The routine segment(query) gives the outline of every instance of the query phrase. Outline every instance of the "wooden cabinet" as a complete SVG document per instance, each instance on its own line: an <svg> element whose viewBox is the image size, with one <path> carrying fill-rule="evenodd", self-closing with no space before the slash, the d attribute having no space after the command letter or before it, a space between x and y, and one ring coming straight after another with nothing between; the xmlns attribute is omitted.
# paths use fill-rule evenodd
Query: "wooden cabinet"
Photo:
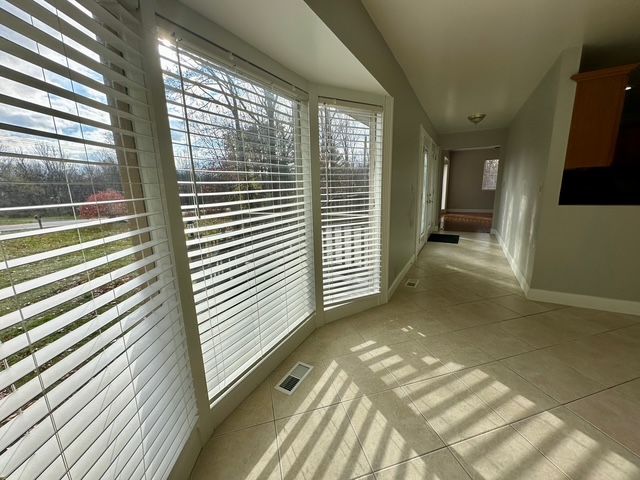
<svg viewBox="0 0 640 480"><path fill-rule="evenodd" d="M579 73L571 77L577 84L573 113L565 162L565 170L569 170L581 168L608 167L613 163L619 126L625 99L625 89L628 85L630 75L640 64L631 64L589 72Z"/></svg>

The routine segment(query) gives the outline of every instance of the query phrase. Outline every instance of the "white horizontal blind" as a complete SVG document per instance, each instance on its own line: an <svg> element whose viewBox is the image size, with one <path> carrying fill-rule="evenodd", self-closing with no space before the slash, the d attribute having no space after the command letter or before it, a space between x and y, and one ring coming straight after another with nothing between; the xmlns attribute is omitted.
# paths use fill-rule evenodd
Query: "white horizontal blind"
<svg viewBox="0 0 640 480"><path fill-rule="evenodd" d="M160 49L185 231L209 395L212 401L309 316L314 310L309 152L307 107L302 101L232 70L184 45L183 41L161 41Z"/></svg>
<svg viewBox="0 0 640 480"><path fill-rule="evenodd" d="M382 137L382 112L379 108L321 103L319 109L321 180L323 278L323 295L325 307L329 309L361 297L380 293L381 285Z"/></svg>
<svg viewBox="0 0 640 480"><path fill-rule="evenodd" d="M0 478L23 479L95 478L160 479L167 476L196 422L196 406L160 191L160 183L140 50L140 24L115 2L104 4L89 0L0 0Z"/></svg>

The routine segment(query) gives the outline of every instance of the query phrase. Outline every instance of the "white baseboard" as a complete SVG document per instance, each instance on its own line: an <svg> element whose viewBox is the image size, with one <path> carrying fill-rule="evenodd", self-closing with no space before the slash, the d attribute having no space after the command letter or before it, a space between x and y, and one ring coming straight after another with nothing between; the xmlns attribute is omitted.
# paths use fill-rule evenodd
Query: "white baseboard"
<svg viewBox="0 0 640 480"><path fill-rule="evenodd" d="M447 209L446 208L445 213L493 213L493 209Z"/></svg>
<svg viewBox="0 0 640 480"><path fill-rule="evenodd" d="M396 290L399 286L402 280L406 275L412 266L415 261L415 254L410 257L410 258L401 271L396 277L392 283L392 284L388 291L388 299L390 299Z"/></svg>
<svg viewBox="0 0 640 480"><path fill-rule="evenodd" d="M526 295L528 299L535 301L560 304L571 306L635 315L640 315L640 302L585 295L531 288Z"/></svg>
<svg viewBox="0 0 640 480"><path fill-rule="evenodd" d="M527 298L533 301L538 301L548 303L552 303L585 308L635 315L640 315L640 302L617 299L554 291L531 288L512 257L506 248L502 238L497 230L493 229L490 232L495 235L507 259L514 274Z"/></svg>
<svg viewBox="0 0 640 480"><path fill-rule="evenodd" d="M509 264L521 288L527 297L530 287L524 275L520 270L515 261L506 247L505 243L498 231L492 227L491 232L495 237L498 241Z"/></svg>

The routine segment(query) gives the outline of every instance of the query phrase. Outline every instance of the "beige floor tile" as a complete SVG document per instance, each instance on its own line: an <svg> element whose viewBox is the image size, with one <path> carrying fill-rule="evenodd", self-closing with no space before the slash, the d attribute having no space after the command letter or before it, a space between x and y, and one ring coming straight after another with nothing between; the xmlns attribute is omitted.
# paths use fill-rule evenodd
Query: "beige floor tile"
<svg viewBox="0 0 640 480"><path fill-rule="evenodd" d="M514 428L564 472L572 478L588 480L627 480L640 478L640 457L636 456L587 422L583 420L564 407L561 407L544 412L515 424Z"/></svg>
<svg viewBox="0 0 640 480"><path fill-rule="evenodd" d="M472 478L489 480L500 479L536 480L567 479L567 477L517 432L510 425L497 430L478 436L455 445L451 447L454 453L461 461L467 471L471 473Z"/></svg>
<svg viewBox="0 0 640 480"><path fill-rule="evenodd" d="M333 385L343 401L352 399L367 394L375 393L394 388L398 385L394 377L381 363L376 360L376 355L372 352L367 352L362 354L354 354L340 357L326 362L328 366L328 375L335 379Z"/></svg>
<svg viewBox="0 0 640 480"><path fill-rule="evenodd" d="M362 323L358 331L365 340L374 342L379 345L390 345L407 341L414 339L415 335L412 328L404 323L400 320L378 320L367 323Z"/></svg>
<svg viewBox="0 0 640 480"><path fill-rule="evenodd" d="M493 279L489 277L477 279L469 283L468 287L472 292L485 299L493 299L498 298L516 293L520 291L519 287L509 285L497 279Z"/></svg>
<svg viewBox="0 0 640 480"><path fill-rule="evenodd" d="M552 354L549 350L545 349L527 353L503 360L503 363L544 392L558 401L564 403L583 397L603 389L603 385L584 375Z"/></svg>
<svg viewBox="0 0 640 480"><path fill-rule="evenodd" d="M434 294L444 299L453 305L462 303L482 300L482 297L469 289L454 285L455 286L439 286L427 290L430 294Z"/></svg>
<svg viewBox="0 0 640 480"><path fill-rule="evenodd" d="M505 366L494 363L459 372L458 376L469 388L473 392L507 422L513 422L556 406L557 402Z"/></svg>
<svg viewBox="0 0 640 480"><path fill-rule="evenodd" d="M356 399L343 404L373 469L376 470L402 462L442 447L443 443L419 412L404 389L400 388Z"/></svg>
<svg viewBox="0 0 640 480"><path fill-rule="evenodd" d="M273 420L272 393L272 387L269 381L265 381L254 390L222 423L215 431L213 435L218 435L237 430L250 426L268 422Z"/></svg>
<svg viewBox="0 0 640 480"><path fill-rule="evenodd" d="M304 412L338 403L340 399L339 394L334 385L337 380L335 368L330 368L326 362L309 362L303 357L298 357L294 354L282 363L269 377L274 413L276 419ZM290 396L273 388L289 371L297 361L308 363L314 367Z"/></svg>
<svg viewBox="0 0 640 480"><path fill-rule="evenodd" d="M587 322L591 324L600 331L611 330L634 325L640 322L640 317L636 316L599 310L571 307L561 312L574 317L584 322Z"/></svg>
<svg viewBox="0 0 640 480"><path fill-rule="evenodd" d="M394 295L388 303L371 309L373 312L386 318L393 319L400 315L413 312L418 311L419 307L414 303L409 295L401 295L397 297Z"/></svg>
<svg viewBox="0 0 640 480"><path fill-rule="evenodd" d="M275 428L273 422L258 425L210 439L201 452L195 467L191 475L191 480L238 479L248 480L281 479L279 463Z"/></svg>
<svg viewBox="0 0 640 480"><path fill-rule="evenodd" d="M548 350L562 361L577 370L585 376L592 378L604 386L612 386L636 378L640 373L640 356L637 344L627 338L609 333L605 333L597 335L589 336L570 343L555 346Z"/></svg>
<svg viewBox="0 0 640 480"><path fill-rule="evenodd" d="M284 479L310 478L317 479L350 479L372 473L363 451L343 406L340 404L276 421L276 427L281 460L281 465Z"/></svg>
<svg viewBox="0 0 640 480"><path fill-rule="evenodd" d="M426 347L431 352L436 355L462 349L471 346L468 339L465 335L464 330L460 331L450 332L424 338L420 340L420 343Z"/></svg>
<svg viewBox="0 0 640 480"><path fill-rule="evenodd" d="M426 318L414 318L406 321L405 324L406 325L413 330L415 339L427 338L432 336L450 332L455 330L456 326L442 321Z"/></svg>
<svg viewBox="0 0 640 480"><path fill-rule="evenodd" d="M443 364L446 372L453 372L491 362L494 360L490 355L476 347L468 346L466 347L450 351L441 351L438 353L433 353L433 356Z"/></svg>
<svg viewBox="0 0 640 480"><path fill-rule="evenodd" d="M576 334L570 334L564 333L564 335L555 328L542 322L538 321L538 315L533 315L509 320L499 323L500 328L509 334L531 345L536 348L541 348L558 344L564 341L568 341L574 339L580 335Z"/></svg>
<svg viewBox="0 0 640 480"><path fill-rule="evenodd" d="M523 296L518 294L511 294L513 295L503 296L498 298L492 299L492 301L523 316L541 313L551 310L562 308L562 306L554 304L549 304L540 302L536 302L528 300Z"/></svg>
<svg viewBox="0 0 640 480"><path fill-rule="evenodd" d="M615 387L615 391L621 395L633 401L640 403L640 378L632 381L619 385Z"/></svg>
<svg viewBox="0 0 640 480"><path fill-rule="evenodd" d="M309 362L330 359L339 356L361 351L363 347L364 341L362 337L351 324L352 323L342 320L338 320L315 330L296 350L295 354Z"/></svg>
<svg viewBox="0 0 640 480"><path fill-rule="evenodd" d="M444 296L432 290L418 290L413 296L411 300L418 308L420 313L434 309L447 307L453 304L451 300Z"/></svg>
<svg viewBox="0 0 640 480"><path fill-rule="evenodd" d="M385 367L394 377L400 386L431 378L451 372L451 368L446 367L419 342L411 341L389 346L384 346L372 351L372 362L378 363Z"/></svg>
<svg viewBox="0 0 640 480"><path fill-rule="evenodd" d="M469 326L498 322L518 317L518 314L508 309L487 300L482 300L484 301L466 303L452 307L452 309L470 320Z"/></svg>
<svg viewBox="0 0 640 480"><path fill-rule="evenodd" d="M432 427L448 445L504 425L505 422L476 395L454 373L421 382L405 386L416 406Z"/></svg>
<svg viewBox="0 0 640 480"><path fill-rule="evenodd" d="M620 336L627 339L627 340L635 342L636 344L640 344L640 324L636 324L631 326L616 330L610 333L613 335ZM635 317L639 319L640 317Z"/></svg>
<svg viewBox="0 0 640 480"><path fill-rule="evenodd" d="M448 449L442 449L437 451L387 469L376 472L376 476L377 480L469 480L469 476Z"/></svg>
<svg viewBox="0 0 640 480"><path fill-rule="evenodd" d="M499 325L493 324L474 328L464 332L470 343L476 346L496 360L520 354L533 350L533 346L522 340L505 332Z"/></svg>
<svg viewBox="0 0 640 480"><path fill-rule="evenodd" d="M569 409L595 426L618 442L624 445L636 454L640 456L640 431L637 420L640 416L640 402L634 401L628 397L626 392L618 392L615 387L568 404Z"/></svg>

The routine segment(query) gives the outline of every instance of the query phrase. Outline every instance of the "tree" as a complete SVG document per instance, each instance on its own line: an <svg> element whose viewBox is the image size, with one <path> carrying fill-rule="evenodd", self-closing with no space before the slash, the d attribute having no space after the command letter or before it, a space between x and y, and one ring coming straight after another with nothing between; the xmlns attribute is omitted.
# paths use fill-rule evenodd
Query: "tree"
<svg viewBox="0 0 640 480"><path fill-rule="evenodd" d="M128 208L123 194L114 190L106 190L90 195L86 201L90 204L84 205L80 208L80 217L85 219L123 216L127 214Z"/></svg>

